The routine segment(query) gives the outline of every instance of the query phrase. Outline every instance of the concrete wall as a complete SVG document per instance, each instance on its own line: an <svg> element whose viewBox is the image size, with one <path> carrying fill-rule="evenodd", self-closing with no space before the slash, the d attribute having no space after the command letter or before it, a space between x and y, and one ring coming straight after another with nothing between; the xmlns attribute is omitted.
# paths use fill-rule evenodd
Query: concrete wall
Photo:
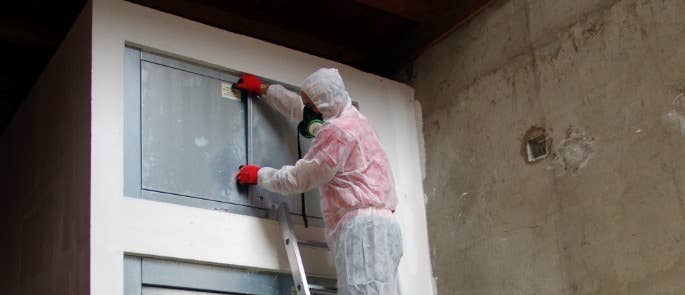
<svg viewBox="0 0 685 295"><path fill-rule="evenodd" d="M360 102L362 110L372 121L388 153L395 175L400 202L397 212L400 219L405 240L405 255L400 265L401 287L405 294L430 294L432 285L419 155L419 138L412 87L365 73L349 67L299 52L197 23L127 2L115 0L93 0L93 15L91 191L91 294L123 294L123 254L128 253L173 259L288 272L287 260L282 246L278 224L270 220L146 200L123 197L123 81L124 45L128 43L215 67L248 72L298 86L309 73L323 66L338 67L352 97ZM325 251L309 249L303 251L305 266L310 273L328 276L335 276ZM312 228L302 234L314 239L323 239L323 230Z"/></svg>
<svg viewBox="0 0 685 295"><path fill-rule="evenodd" d="M412 83L423 108L427 176L425 182L431 253L439 294L685 294L685 96L685 1L679 0L502 0L420 57L415 63ZM534 165L525 164L520 154L522 135L531 125L541 125L549 130L557 157ZM576 171L568 165L583 164Z"/></svg>
<svg viewBox="0 0 685 295"><path fill-rule="evenodd" d="M0 289L2 294L89 294L89 218L90 116L90 66L91 16L90 9L86 8L79 17L43 72L2 137L0 151L3 165L0 179L3 201L0 211L3 217L2 235Z"/></svg>

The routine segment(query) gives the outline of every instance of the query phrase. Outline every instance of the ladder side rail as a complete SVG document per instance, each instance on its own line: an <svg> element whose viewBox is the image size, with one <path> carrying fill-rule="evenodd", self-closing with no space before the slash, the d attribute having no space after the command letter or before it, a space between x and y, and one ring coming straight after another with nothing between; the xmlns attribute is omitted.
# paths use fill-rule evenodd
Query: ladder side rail
<svg viewBox="0 0 685 295"><path fill-rule="evenodd" d="M308 285L305 271L300 253L296 236L290 220L289 211L286 203L281 203L278 208L278 217L281 229L283 242L285 246L290 268L293 278L295 289L297 291L297 295L310 295L309 285Z"/></svg>

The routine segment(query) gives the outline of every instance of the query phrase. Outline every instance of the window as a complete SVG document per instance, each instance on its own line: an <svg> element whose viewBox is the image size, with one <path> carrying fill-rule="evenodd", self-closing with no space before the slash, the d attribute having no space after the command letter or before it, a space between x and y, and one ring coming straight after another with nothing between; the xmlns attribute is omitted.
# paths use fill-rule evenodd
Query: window
<svg viewBox="0 0 685 295"><path fill-rule="evenodd" d="M292 294L293 280L289 274L283 274L268 272L193 263L189 263L131 256L124 256L124 295L185 295L250 294L271 295ZM335 286L335 280L312 277L308 277L309 282L324 289ZM329 292L312 290L312 294L336 294Z"/></svg>

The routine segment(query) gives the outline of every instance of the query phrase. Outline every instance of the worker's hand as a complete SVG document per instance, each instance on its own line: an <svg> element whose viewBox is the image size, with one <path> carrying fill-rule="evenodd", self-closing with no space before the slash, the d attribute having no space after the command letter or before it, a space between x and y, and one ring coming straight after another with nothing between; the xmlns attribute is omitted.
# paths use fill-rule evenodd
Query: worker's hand
<svg viewBox="0 0 685 295"><path fill-rule="evenodd" d="M261 95L264 93L264 85L261 80L257 77L253 75L249 74L243 74L239 80L231 87L241 90L245 91L252 94Z"/></svg>
<svg viewBox="0 0 685 295"><path fill-rule="evenodd" d="M258 182L258 172L260 168L259 166L251 165L243 165L245 166L241 166L236 178L237 178L238 184L245 185L256 185Z"/></svg>

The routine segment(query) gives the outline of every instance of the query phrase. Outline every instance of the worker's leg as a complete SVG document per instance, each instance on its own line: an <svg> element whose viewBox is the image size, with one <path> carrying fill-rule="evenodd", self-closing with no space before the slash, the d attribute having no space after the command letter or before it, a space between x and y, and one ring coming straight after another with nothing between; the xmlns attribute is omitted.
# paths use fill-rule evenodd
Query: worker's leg
<svg viewBox="0 0 685 295"><path fill-rule="evenodd" d="M372 212L362 212L349 220L343 222L331 242L338 276L338 295L361 294L398 295L397 276L397 267L402 254L402 239L399 225L391 214Z"/></svg>

